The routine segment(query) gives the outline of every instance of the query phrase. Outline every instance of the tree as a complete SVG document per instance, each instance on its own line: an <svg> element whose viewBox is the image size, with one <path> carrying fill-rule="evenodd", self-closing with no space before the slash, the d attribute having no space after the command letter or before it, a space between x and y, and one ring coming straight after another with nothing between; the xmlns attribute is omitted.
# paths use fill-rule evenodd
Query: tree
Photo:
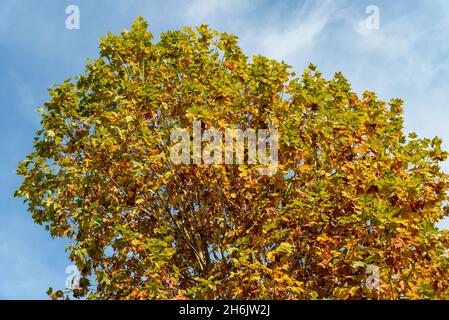
<svg viewBox="0 0 449 320"><path fill-rule="evenodd" d="M372 91L358 96L339 72L328 81L311 64L299 78L287 64L259 56L248 59L237 45L237 37L211 30L207 25L163 33L156 43L143 18L138 18L130 30L101 39L99 59L88 63L84 74L49 89L51 99L41 108L42 126L34 140L34 151L18 166L18 173L25 178L15 195L24 198L35 222L44 225L53 237L66 237L72 240L68 250L82 277L79 289L73 291L74 296L95 299L181 299L185 298L298 299L352 299L448 298L448 232L439 230L435 224L448 214L447 202L448 178L438 165L449 155L441 149L441 139L419 139L414 132L404 136L402 101L394 98L387 103L377 99ZM170 159L172 129L192 127L192 121L201 121L203 128L227 128L232 124L240 128L266 128L273 125L279 132L279 159L275 175L261 175L256 164L173 164ZM64 292L49 290L53 298L64 297Z"/></svg>

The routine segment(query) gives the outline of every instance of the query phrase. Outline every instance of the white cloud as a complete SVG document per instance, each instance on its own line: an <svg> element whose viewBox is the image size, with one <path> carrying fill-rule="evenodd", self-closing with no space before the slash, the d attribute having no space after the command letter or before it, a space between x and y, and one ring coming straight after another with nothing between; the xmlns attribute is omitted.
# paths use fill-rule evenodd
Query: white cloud
<svg viewBox="0 0 449 320"><path fill-rule="evenodd" d="M311 2L307 1L294 8L290 8L290 11L285 10L277 15L276 21L267 21L265 24L262 19L259 24L250 28L243 29L240 37L242 41L242 46L249 51L258 54L267 55L268 57L286 61L287 63L304 59L314 48L317 41L331 19L337 15L338 8L331 1Z"/></svg>
<svg viewBox="0 0 449 320"><path fill-rule="evenodd" d="M247 54L262 54L276 59L288 61L290 59L296 60L300 57L306 57L314 47L321 34L331 20L338 15L339 6L329 0L321 1L304 1L295 5L275 4L265 4L259 1L234 0L226 1L214 1L198 0L189 3L185 8L179 8L186 11L183 18L188 25L195 25L206 23L219 30L234 33L240 38L240 44Z"/></svg>
<svg viewBox="0 0 449 320"><path fill-rule="evenodd" d="M218 0L197 0L189 3L186 13L186 19L188 22L209 21L212 19L221 18L227 14L234 14L238 11L244 10L250 3L249 1L241 0L230 0L226 1Z"/></svg>
<svg viewBox="0 0 449 320"><path fill-rule="evenodd" d="M288 22L286 26L281 26L285 23L279 23L279 25L266 25L260 30L250 30L244 33L242 37L243 41L248 41L254 46L253 50L277 59L282 59L286 60L294 55L304 55L306 51L311 50L320 34L326 26L336 9L329 1L325 1L316 6L308 2L296 9L292 15L293 19Z"/></svg>

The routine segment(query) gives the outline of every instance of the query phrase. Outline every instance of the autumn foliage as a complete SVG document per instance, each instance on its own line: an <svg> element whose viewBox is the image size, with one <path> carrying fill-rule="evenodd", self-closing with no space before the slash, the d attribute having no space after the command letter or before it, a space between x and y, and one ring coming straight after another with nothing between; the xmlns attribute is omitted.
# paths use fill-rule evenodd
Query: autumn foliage
<svg viewBox="0 0 449 320"><path fill-rule="evenodd" d="M95 299L386 299L449 298L448 232L439 230L435 224L449 213L445 206L449 180L438 164L448 156L441 148L441 139L419 139L415 133L403 134L402 100L380 101L371 91L358 96L340 73L326 81L312 64L298 77L289 65L262 56L246 57L238 46L236 36L214 31L206 26L166 32L155 42L144 20L138 17L131 30L101 38L99 58L88 63L85 73L50 89L51 98L41 109L42 129L37 132L33 150L17 169L25 179L15 195L24 198L35 222L43 225L54 236L71 238L70 258L82 273L81 287L73 292L74 296ZM193 121L201 121L204 127L225 129L230 125L246 128L266 128L273 125L279 132L279 161L276 175L260 175L257 164L173 164L170 160L170 132L177 128L190 128ZM379 287L367 288L367 265L379 267ZM53 298L63 297L63 292L49 290Z"/></svg>

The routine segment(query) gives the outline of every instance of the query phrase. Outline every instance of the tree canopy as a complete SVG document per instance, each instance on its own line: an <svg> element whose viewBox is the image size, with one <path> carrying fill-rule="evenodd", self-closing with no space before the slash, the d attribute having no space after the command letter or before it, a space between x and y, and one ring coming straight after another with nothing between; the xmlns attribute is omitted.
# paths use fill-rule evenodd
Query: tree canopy
<svg viewBox="0 0 449 320"><path fill-rule="evenodd" d="M236 36L211 30L207 25L162 33L159 41L154 40L145 21L138 17L130 30L102 38L97 59L89 61L83 74L49 89L51 99L40 109L42 129L37 132L33 150L16 170L25 179L15 195L24 198L35 222L44 225L53 237L68 237L70 258L81 272L80 287L71 293L77 298L110 299L386 299L448 298L449 294L448 232L437 228L436 223L449 214L447 202L448 178L439 165L448 155L441 147L441 138L421 139L414 133L404 134L402 100L380 101L373 92L355 93L340 72L327 81L312 64L298 77L286 63L260 56L247 57L238 46ZM241 128L277 128L279 135L279 158L275 175L261 175L258 164L183 164L170 162L171 132L178 128L191 128L193 121L201 121L203 127L225 129L232 125ZM367 281L367 266L377 267L378 285L372 288ZM65 292L49 289L52 298L64 298Z"/></svg>

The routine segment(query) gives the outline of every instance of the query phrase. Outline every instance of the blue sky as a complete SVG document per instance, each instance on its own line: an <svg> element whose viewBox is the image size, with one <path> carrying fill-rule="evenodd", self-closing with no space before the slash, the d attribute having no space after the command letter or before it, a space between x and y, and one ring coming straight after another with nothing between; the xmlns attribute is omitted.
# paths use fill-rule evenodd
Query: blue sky
<svg viewBox="0 0 449 320"><path fill-rule="evenodd" d="M47 287L63 288L67 275L64 270L70 263L65 252L67 241L50 238L43 228L34 224L21 200L11 197L21 180L15 174L16 165L31 150L34 133L39 127L39 118L36 109L48 99L47 87L81 73L88 57L96 58L99 37L110 31L116 33L129 27L139 14L147 19L154 35L167 30L206 23L218 30L235 34L240 37L240 44L248 55L261 54L285 61L299 71L312 62L328 77L341 70L358 93L366 89L375 91L381 99L399 97L405 100L406 129L428 137L438 136L443 137L445 150L449 150L449 106L449 8L449 2L445 0L421 1L365 1L359 0L317 1L251 1L239 0L217 1L152 1L134 0L124 1L78 0L62 1L2 0L0 6L0 147L0 299L45 299ZM80 30L65 29L66 7L73 4L80 8ZM369 4L379 7L380 19L379 29L367 29L364 21L369 15L364 11ZM442 227L449 227L449 223L443 222ZM446 162L443 167L448 171L449 166Z"/></svg>

